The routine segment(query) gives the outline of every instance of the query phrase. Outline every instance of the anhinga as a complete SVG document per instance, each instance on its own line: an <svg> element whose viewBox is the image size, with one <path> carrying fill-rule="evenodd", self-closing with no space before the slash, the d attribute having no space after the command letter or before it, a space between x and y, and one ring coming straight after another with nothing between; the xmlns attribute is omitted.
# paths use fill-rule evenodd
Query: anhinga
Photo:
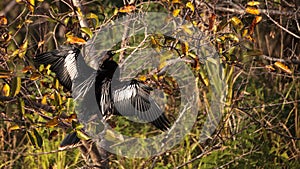
<svg viewBox="0 0 300 169"><path fill-rule="evenodd" d="M133 116L140 120L152 123L157 128L163 131L168 130L170 123L156 102L149 96L152 89L141 82L134 79L127 81L120 81L119 77L120 73L116 62L112 60L113 52L111 51L106 52L99 67L96 71L86 64L78 48L67 48L60 50L56 50L40 54L34 58L35 63L47 65L51 65L50 70L56 73L56 76L61 84L68 90L72 92L73 97L77 97L90 92L94 92L96 99L100 112L104 119L104 120L111 115ZM65 146L73 139L74 143L79 141L72 132L62 143L61 147ZM95 86L94 91L90 86Z"/></svg>

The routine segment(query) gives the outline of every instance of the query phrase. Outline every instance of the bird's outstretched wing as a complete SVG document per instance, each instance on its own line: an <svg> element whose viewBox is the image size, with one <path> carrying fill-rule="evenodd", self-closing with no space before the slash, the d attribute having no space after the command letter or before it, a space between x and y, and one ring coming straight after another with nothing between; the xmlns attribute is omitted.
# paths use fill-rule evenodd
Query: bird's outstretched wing
<svg viewBox="0 0 300 169"><path fill-rule="evenodd" d="M76 65L76 60L79 54L80 54L80 50L76 48L72 48L74 49L55 50L50 52L43 53L39 55L38 55L34 58L34 62L38 64L51 65L50 70L51 70L56 73L56 76L61 84L68 90L70 91L72 88L72 82L76 77L78 75L78 71Z"/></svg>
<svg viewBox="0 0 300 169"><path fill-rule="evenodd" d="M122 115L127 116L133 116L137 117L141 120L148 122L150 122L159 129L164 131L169 129L170 123L163 112L155 101L149 96L152 89L149 87L135 80L133 80L126 84L121 88L114 90L112 86L113 96L113 100L116 111Z"/></svg>

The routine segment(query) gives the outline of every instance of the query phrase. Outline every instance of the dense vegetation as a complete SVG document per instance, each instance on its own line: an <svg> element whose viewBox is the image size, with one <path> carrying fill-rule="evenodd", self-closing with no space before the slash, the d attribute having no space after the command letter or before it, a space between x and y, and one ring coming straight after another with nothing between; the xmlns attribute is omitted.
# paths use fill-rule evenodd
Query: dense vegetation
<svg viewBox="0 0 300 169"><path fill-rule="evenodd" d="M123 39L115 44L114 50L122 49L114 59L120 63L129 60L128 72L134 72L131 67L139 62L128 59L133 51L142 51L149 47L157 51L167 50L171 52L163 55L154 56L160 61L156 69L140 71L138 78L156 89L163 89L167 97L166 113L174 124L178 115L178 99L182 94L175 79L170 75L161 73L167 65L170 54L183 59L194 75L196 88L198 115L191 131L175 146L166 152L147 158L129 158L111 153L108 158L110 168L255 168L300 168L300 117L299 113L300 85L300 23L300 4L298 0L288 1L283 0L257 1L236 0L232 1L197 0L188 1L184 0L138 1L91 1L63 0L59 1L45 0L1 0L0 5L0 154L0 168L52 168L75 168L93 166L95 161L80 148L76 148L62 151L58 150L59 145L65 135L81 125L73 124L75 109L70 92L65 91L47 65L39 66L33 64L33 57L40 53L70 45L80 46L95 35L96 30L100 29L113 22L118 18L135 13L156 12L164 12L171 16L183 18L190 23L181 30L189 36L194 29L201 30L205 38L200 41L209 43L218 55L217 59L222 67L220 72L227 87L223 101L222 118L209 139L199 143L200 135L207 116L214 105L211 84L216 80L208 75L213 69L206 65L199 57L190 43L165 36L159 33L150 36L136 35ZM117 130L127 135L150 136L160 132L150 125L130 125L127 119L115 117L108 121ZM63 122L70 122L67 126Z"/></svg>

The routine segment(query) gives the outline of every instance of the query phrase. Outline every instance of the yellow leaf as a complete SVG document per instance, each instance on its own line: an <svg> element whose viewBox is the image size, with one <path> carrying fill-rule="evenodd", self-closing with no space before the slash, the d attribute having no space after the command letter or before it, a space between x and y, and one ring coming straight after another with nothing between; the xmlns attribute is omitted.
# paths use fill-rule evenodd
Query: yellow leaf
<svg viewBox="0 0 300 169"><path fill-rule="evenodd" d="M176 17L177 17L181 10L182 9L175 9L173 12L173 16Z"/></svg>
<svg viewBox="0 0 300 169"><path fill-rule="evenodd" d="M4 16L0 16L0 25L7 25L8 22L6 17Z"/></svg>
<svg viewBox="0 0 300 169"><path fill-rule="evenodd" d="M7 129L10 131L17 130L21 128L17 125L12 125L14 126L11 126Z"/></svg>
<svg viewBox="0 0 300 169"><path fill-rule="evenodd" d="M230 33L228 36L230 39L236 42L239 42L239 38L235 35Z"/></svg>
<svg viewBox="0 0 300 169"><path fill-rule="evenodd" d="M138 77L139 80L144 82L145 81L147 80L147 76L146 75L142 75Z"/></svg>
<svg viewBox="0 0 300 169"><path fill-rule="evenodd" d="M34 12L35 0L27 0L28 4L27 2L28 6L28 9L33 13Z"/></svg>
<svg viewBox="0 0 300 169"><path fill-rule="evenodd" d="M159 53L161 51L160 46L156 39L155 40L154 36L149 37L151 38L151 40L152 48L153 48Z"/></svg>
<svg viewBox="0 0 300 169"><path fill-rule="evenodd" d="M33 21L29 19L25 20L25 24L26 23L28 24L33 23Z"/></svg>
<svg viewBox="0 0 300 169"><path fill-rule="evenodd" d="M194 6L191 2L188 2L186 5L186 7L190 8L193 13L195 9Z"/></svg>
<svg viewBox="0 0 300 169"><path fill-rule="evenodd" d="M86 41L84 39L70 35L67 35L67 42L71 44L75 44L82 45L86 43Z"/></svg>
<svg viewBox="0 0 300 169"><path fill-rule="evenodd" d="M248 33L248 29L244 29L242 35L242 37L245 37Z"/></svg>
<svg viewBox="0 0 300 169"><path fill-rule="evenodd" d="M113 14L116 15L117 15L119 10L117 9L119 8L115 8Z"/></svg>
<svg viewBox="0 0 300 169"><path fill-rule="evenodd" d="M23 0L16 0L17 3L24 3Z"/></svg>
<svg viewBox="0 0 300 169"><path fill-rule="evenodd" d="M20 46L18 55L19 55L20 58L23 58L25 55L27 51L28 44L28 40L24 40L26 41Z"/></svg>
<svg viewBox="0 0 300 169"><path fill-rule="evenodd" d="M242 21L237 17L233 16L235 17L232 17L230 21L232 25L240 29L242 29L243 25Z"/></svg>
<svg viewBox="0 0 300 169"><path fill-rule="evenodd" d="M126 5L128 6L124 6L119 9L119 12L124 13L128 13L133 11L137 8L133 5Z"/></svg>
<svg viewBox="0 0 300 169"><path fill-rule="evenodd" d="M93 34L93 32L87 27L84 27L80 28L82 32L83 32L88 35L89 38L92 38Z"/></svg>
<svg viewBox="0 0 300 169"><path fill-rule="evenodd" d="M58 117L57 116L47 122L46 125L46 127L53 127L57 126L59 121L58 122Z"/></svg>
<svg viewBox="0 0 300 169"><path fill-rule="evenodd" d="M271 71L274 71L276 69L271 65L266 65L265 68Z"/></svg>
<svg viewBox="0 0 300 169"><path fill-rule="evenodd" d="M292 74L292 71L288 68L289 67L284 64L285 63L279 62L275 62L275 64L274 65L278 68L289 74Z"/></svg>
<svg viewBox="0 0 300 169"><path fill-rule="evenodd" d="M5 83L2 89L2 92L4 96L9 96L10 92L10 86L6 83Z"/></svg>
<svg viewBox="0 0 300 169"><path fill-rule="evenodd" d="M256 16L254 21L256 24L260 22L262 20L262 16Z"/></svg>
<svg viewBox="0 0 300 169"><path fill-rule="evenodd" d="M76 130L77 137L83 140L89 140L90 138L90 137L81 131L80 130Z"/></svg>
<svg viewBox="0 0 300 169"><path fill-rule="evenodd" d="M172 2L173 4L178 3L180 4L181 2L181 0L172 0Z"/></svg>
<svg viewBox="0 0 300 169"><path fill-rule="evenodd" d="M255 15L259 15L260 13L259 9L258 9L254 7L249 7L251 6L247 7L245 11L247 11L245 12L251 14Z"/></svg>
<svg viewBox="0 0 300 169"><path fill-rule="evenodd" d="M47 95L46 95L44 96L43 97L41 101L41 104L47 104Z"/></svg>
<svg viewBox="0 0 300 169"><path fill-rule="evenodd" d="M247 5L252 6L260 5L260 2L255 1L251 1L247 3Z"/></svg>

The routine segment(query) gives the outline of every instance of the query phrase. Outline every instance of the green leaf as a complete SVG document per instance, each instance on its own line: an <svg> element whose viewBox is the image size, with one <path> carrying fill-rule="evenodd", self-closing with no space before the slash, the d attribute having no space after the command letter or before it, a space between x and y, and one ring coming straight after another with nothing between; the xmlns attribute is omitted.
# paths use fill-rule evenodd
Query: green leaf
<svg viewBox="0 0 300 169"><path fill-rule="evenodd" d="M82 139L83 140L89 140L90 138L90 137L86 135L86 134L79 130L77 130L76 133L78 138Z"/></svg>
<svg viewBox="0 0 300 169"><path fill-rule="evenodd" d="M89 19L94 19L96 22L95 27L98 27L99 25L99 19L97 15L93 13L90 13L85 16Z"/></svg>
<svg viewBox="0 0 300 169"><path fill-rule="evenodd" d="M13 97L14 97L20 92L21 86L21 78L20 77L16 77L12 79L11 88L11 94L9 94Z"/></svg>
<svg viewBox="0 0 300 169"><path fill-rule="evenodd" d="M90 30L91 29L87 27L83 27L82 26L81 31L88 35L90 39L92 38L93 34L94 33Z"/></svg>
<svg viewBox="0 0 300 169"><path fill-rule="evenodd" d="M25 104L23 99L21 98L18 99L19 103L19 109L23 116L25 113Z"/></svg>

